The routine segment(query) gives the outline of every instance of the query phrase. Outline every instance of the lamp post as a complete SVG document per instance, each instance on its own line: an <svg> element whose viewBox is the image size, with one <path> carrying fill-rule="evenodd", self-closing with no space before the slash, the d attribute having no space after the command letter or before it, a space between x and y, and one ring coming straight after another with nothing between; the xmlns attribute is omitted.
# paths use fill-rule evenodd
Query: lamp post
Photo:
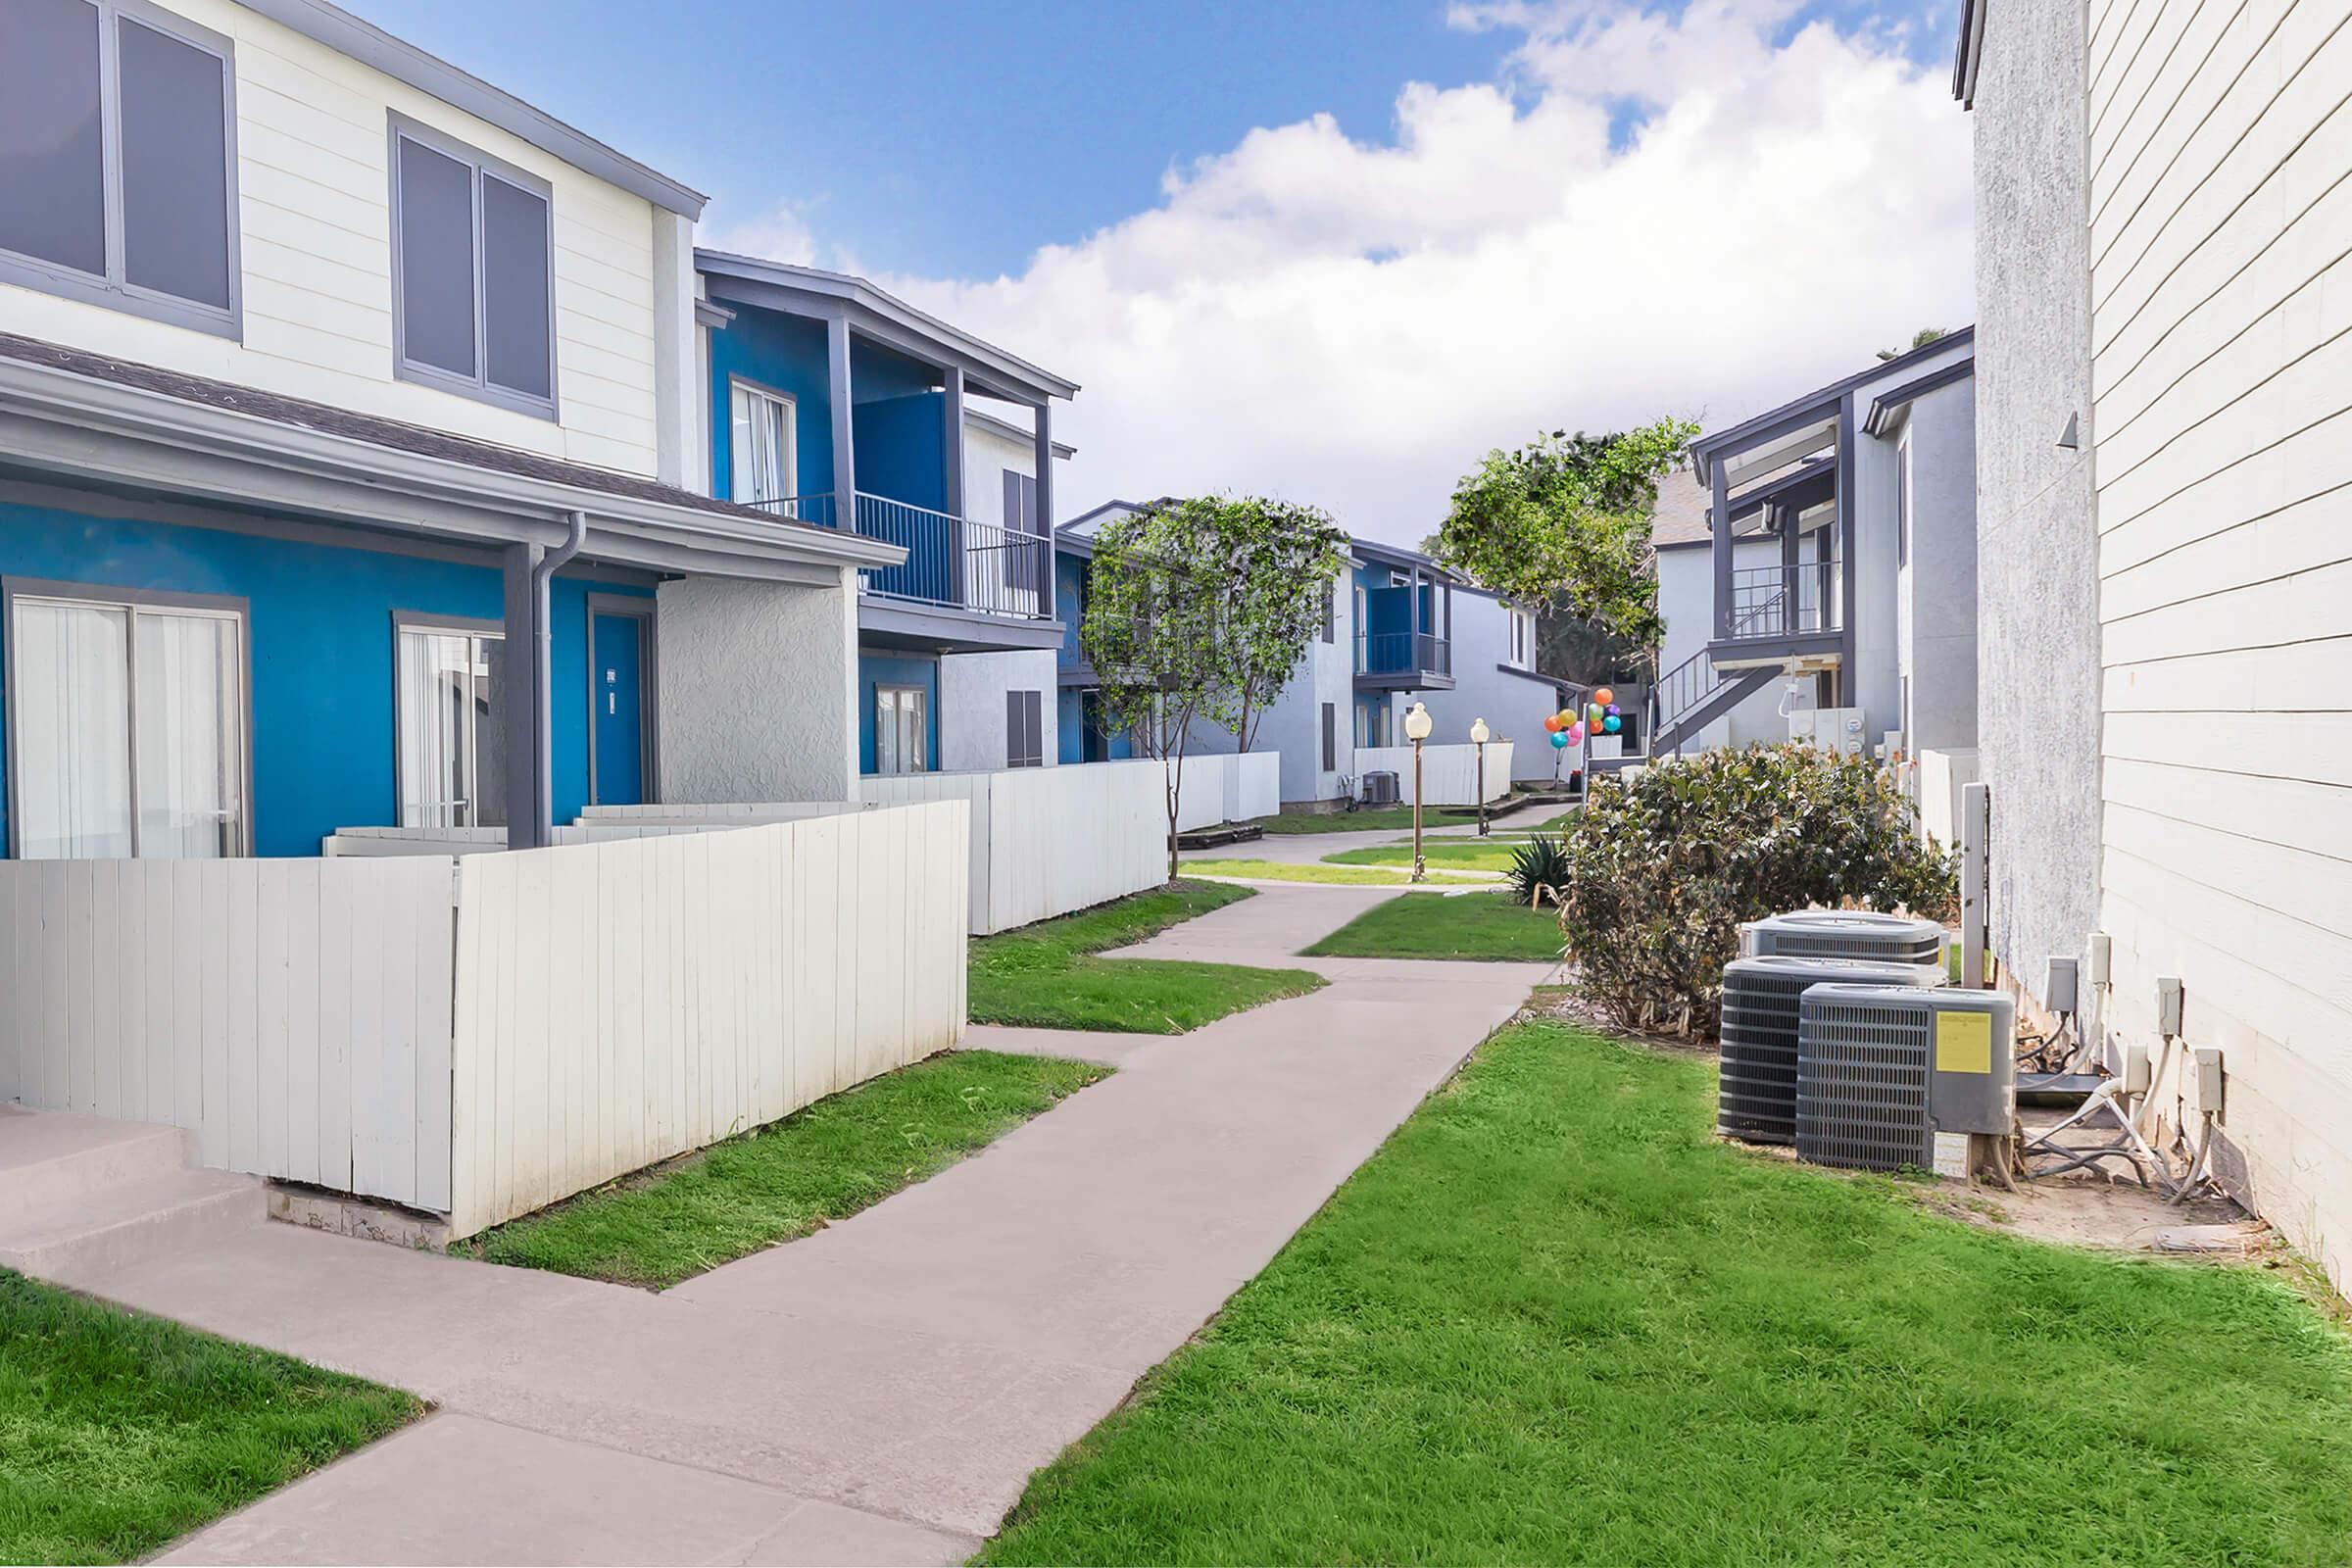
<svg viewBox="0 0 2352 1568"><path fill-rule="evenodd" d="M1422 703L1417 701L1404 718L1404 729L1414 749L1414 856L1410 881L1417 884L1427 881L1422 842L1423 766L1423 744L1432 731L1433 721Z"/></svg>
<svg viewBox="0 0 2352 1568"><path fill-rule="evenodd" d="M1475 747L1476 762L1476 785L1478 805L1478 818L1477 837L1489 837L1489 825L1484 788L1484 747L1492 734L1482 716L1474 719L1469 733Z"/></svg>

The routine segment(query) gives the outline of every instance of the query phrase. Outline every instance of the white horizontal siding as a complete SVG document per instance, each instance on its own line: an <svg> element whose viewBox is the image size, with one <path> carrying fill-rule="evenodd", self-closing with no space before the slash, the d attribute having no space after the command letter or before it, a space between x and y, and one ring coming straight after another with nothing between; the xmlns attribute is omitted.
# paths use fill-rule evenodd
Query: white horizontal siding
<svg viewBox="0 0 2352 1568"><path fill-rule="evenodd" d="M2099 501L2102 655L2102 923L2115 941L2108 1023L2123 1043L2148 1046L2161 1064L2160 1111L2194 1115L2180 1052L2154 1033L2155 978L2182 980L2185 1044L2224 1048L2229 1081L2220 1116L2252 1199L2343 1283L2352 1276L2352 31L2341 0L2253 0L2240 11L2175 0L2116 0L2093 17L2090 55L2092 377Z"/></svg>
<svg viewBox="0 0 2352 1568"><path fill-rule="evenodd" d="M646 474L656 472L654 215L649 203L570 167L512 136L225 0L173 0L173 11L235 41L245 326L242 344L0 283L0 311L13 330L111 355L468 435L559 458ZM393 378L388 116L397 111L546 179L554 189L559 422L536 418Z"/></svg>

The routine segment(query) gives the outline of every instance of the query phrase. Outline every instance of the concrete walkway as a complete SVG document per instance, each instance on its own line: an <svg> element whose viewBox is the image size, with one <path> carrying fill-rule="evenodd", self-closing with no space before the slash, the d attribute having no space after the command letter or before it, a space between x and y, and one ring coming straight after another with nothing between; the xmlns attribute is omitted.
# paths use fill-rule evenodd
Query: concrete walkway
<svg viewBox="0 0 2352 1568"><path fill-rule="evenodd" d="M844 1562L958 1561L995 1528L1032 1472L1084 1433L1205 1321L1546 972L1543 965L1297 959L1288 956L1394 892L1319 888L1270 890L1131 950L1133 954L1308 965L1332 979L1327 989L1169 1039L972 1028L970 1046L1098 1055L1121 1071L946 1172L816 1236L727 1265L662 1295L439 1257L269 1224L200 1249L69 1282L96 1294L418 1392L440 1407L425 1421L181 1542L167 1562Z"/></svg>

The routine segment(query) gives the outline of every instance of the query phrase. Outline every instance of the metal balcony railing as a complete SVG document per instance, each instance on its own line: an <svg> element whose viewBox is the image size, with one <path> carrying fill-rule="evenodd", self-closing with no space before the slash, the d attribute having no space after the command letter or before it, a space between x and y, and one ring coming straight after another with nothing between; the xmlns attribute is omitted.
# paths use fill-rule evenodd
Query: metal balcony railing
<svg viewBox="0 0 2352 1568"><path fill-rule="evenodd" d="M1775 638L1841 630L1841 563L1834 561L1782 565L1742 567L1734 570L1728 635L1732 640Z"/></svg>
<svg viewBox="0 0 2352 1568"><path fill-rule="evenodd" d="M988 614L1032 619L1053 618L1053 544L1045 536L970 519L869 493L857 492L851 509L856 533L905 548L908 556L901 564L864 573L861 587L871 594ZM818 494L753 503L762 511L822 526L839 526L839 512L834 494Z"/></svg>
<svg viewBox="0 0 2352 1568"><path fill-rule="evenodd" d="M1359 633L1355 640L1355 673L1377 675L1451 675L1450 639L1436 634L1415 632Z"/></svg>

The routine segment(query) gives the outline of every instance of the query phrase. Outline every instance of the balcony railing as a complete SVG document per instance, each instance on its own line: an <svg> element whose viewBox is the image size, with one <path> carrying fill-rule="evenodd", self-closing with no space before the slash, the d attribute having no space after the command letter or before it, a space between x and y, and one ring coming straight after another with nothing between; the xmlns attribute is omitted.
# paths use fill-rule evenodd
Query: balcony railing
<svg viewBox="0 0 2352 1568"><path fill-rule="evenodd" d="M1053 618L1053 543L1044 536L966 518L861 491L854 496L854 526L858 535L901 546L907 552L904 564L864 573L862 587L869 594L995 615L1031 619ZM835 495L816 494L756 503L762 511L822 526L839 526Z"/></svg>
<svg viewBox="0 0 2352 1568"><path fill-rule="evenodd" d="M1733 572L1728 639L1735 640L1776 638L1841 631L1842 564L1833 561L1783 565L1740 567Z"/></svg>
<svg viewBox="0 0 2352 1568"><path fill-rule="evenodd" d="M1379 676L1451 675L1449 639L1430 633L1410 632L1361 633L1356 636L1355 673Z"/></svg>

